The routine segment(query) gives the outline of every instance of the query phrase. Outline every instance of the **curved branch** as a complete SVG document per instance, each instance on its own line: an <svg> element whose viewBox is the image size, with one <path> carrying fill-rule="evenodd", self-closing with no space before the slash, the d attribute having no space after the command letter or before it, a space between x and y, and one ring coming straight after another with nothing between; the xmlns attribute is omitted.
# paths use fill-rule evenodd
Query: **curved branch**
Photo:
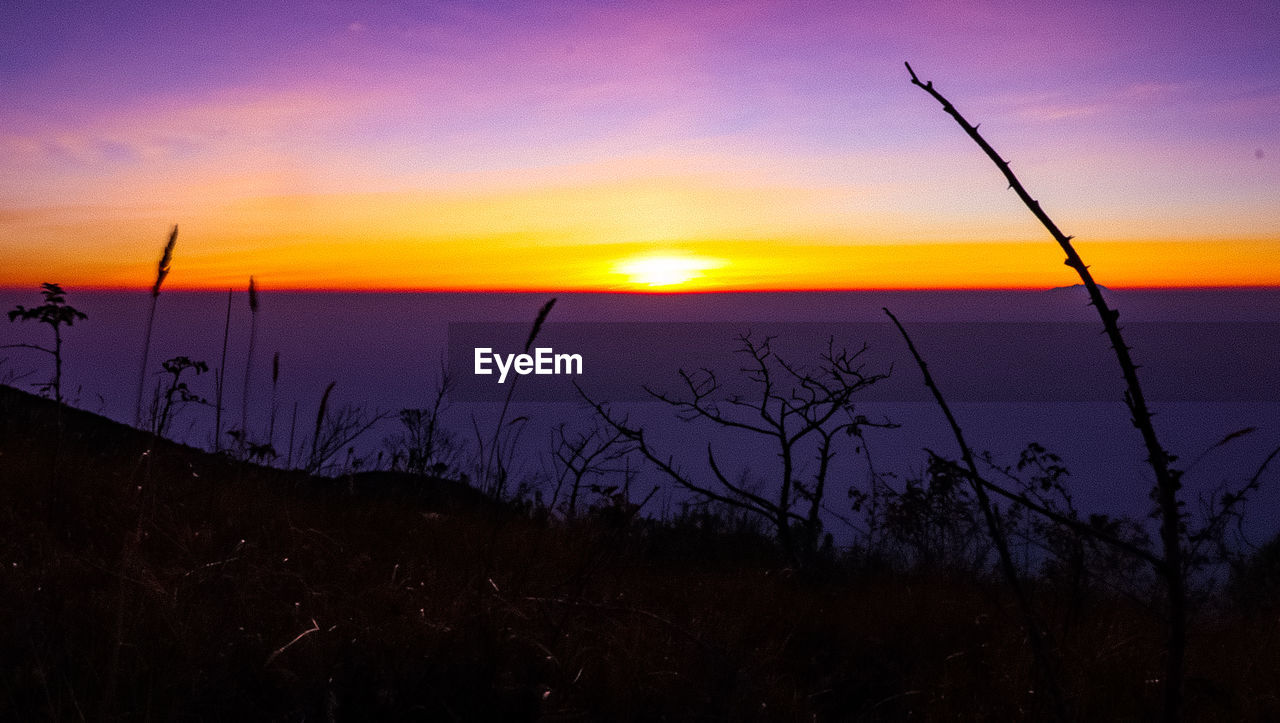
<svg viewBox="0 0 1280 723"><path fill-rule="evenodd" d="M1019 198L1047 230L1066 255L1065 264L1075 270L1086 288L1114 351L1126 385L1125 401L1130 411L1133 425L1140 431L1156 481L1153 495L1159 507L1161 519L1160 532L1164 561L1162 573L1166 583L1170 620L1164 714L1166 720L1178 720L1181 707L1182 667L1186 644L1185 633L1186 619L1185 566L1182 545L1182 513L1178 497L1180 473L1171 467L1171 457L1159 441L1129 348L1125 343L1118 322L1119 312L1109 307L1089 269L1072 245L1072 237L1064 234L1029 194L1006 162L982 136L931 83L922 83L910 65L905 63L913 84L929 93L996 165Z"/></svg>
<svg viewBox="0 0 1280 723"><path fill-rule="evenodd" d="M0 348L24 348L38 350L53 355L57 353L55 351L35 344L17 343L13 344L0 345Z"/></svg>

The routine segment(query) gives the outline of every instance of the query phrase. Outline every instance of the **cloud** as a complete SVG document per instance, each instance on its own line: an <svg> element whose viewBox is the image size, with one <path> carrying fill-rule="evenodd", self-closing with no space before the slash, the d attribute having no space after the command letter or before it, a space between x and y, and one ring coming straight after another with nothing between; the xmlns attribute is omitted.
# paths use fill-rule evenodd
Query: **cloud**
<svg viewBox="0 0 1280 723"><path fill-rule="evenodd" d="M997 101L1018 117L1031 122L1049 122L1144 111L1154 106L1175 102L1195 86L1189 83L1165 83L1144 81L1111 88L1049 91L1039 91L1002 97Z"/></svg>
<svg viewBox="0 0 1280 723"><path fill-rule="evenodd" d="M322 174L327 149L377 101L369 96L318 86L289 89L235 88L203 95L160 96L114 108L99 108L49 123L0 131L0 163L14 172L0 179L0 193L12 203L40 204L61 203L72 197L87 203L127 203L138 198L167 201L232 194L281 192L315 174Z"/></svg>
<svg viewBox="0 0 1280 723"><path fill-rule="evenodd" d="M1114 94L1114 98L1119 102L1125 102L1135 105L1151 105L1168 101L1192 88L1192 84L1186 83L1135 82L1121 89Z"/></svg>

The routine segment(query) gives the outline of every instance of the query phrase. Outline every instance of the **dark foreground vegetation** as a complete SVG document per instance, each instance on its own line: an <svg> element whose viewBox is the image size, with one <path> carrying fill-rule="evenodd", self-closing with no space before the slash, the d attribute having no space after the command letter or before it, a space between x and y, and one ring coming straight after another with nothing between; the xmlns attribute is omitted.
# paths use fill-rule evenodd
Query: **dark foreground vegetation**
<svg viewBox="0 0 1280 723"><path fill-rule="evenodd" d="M663 522L612 514L607 507L566 523L527 506L494 503L457 481L383 472L329 480L253 465L164 441L101 417L0 385L0 651L0 709L9 720L469 720L502 719L591 720L1017 720L1033 718L1044 703L1032 685L1025 633L1007 586L985 574L943 565L890 566L861 550L829 551L822 562L800 572L784 566L772 540L719 515L689 513ZM1058 644L1059 678L1072 718L1149 720L1161 711L1162 626L1142 596L1041 576L1028 586ZM1198 613L1188 647L1185 713L1195 720L1262 720L1280 717L1280 606L1275 603L1275 551L1263 548L1249 577Z"/></svg>

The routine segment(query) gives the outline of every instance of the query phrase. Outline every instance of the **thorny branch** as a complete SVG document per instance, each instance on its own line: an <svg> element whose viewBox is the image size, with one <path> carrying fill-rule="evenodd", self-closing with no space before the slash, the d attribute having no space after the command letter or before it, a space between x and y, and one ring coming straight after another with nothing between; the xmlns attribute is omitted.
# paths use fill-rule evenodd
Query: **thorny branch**
<svg viewBox="0 0 1280 723"><path fill-rule="evenodd" d="M904 63L913 83L932 96L996 165L1019 198L1048 231L1066 255L1065 264L1077 272L1102 322L1106 334L1114 351L1126 385L1124 400L1131 413L1131 421L1141 434L1147 453L1147 461L1155 475L1156 483L1151 495L1158 505L1161 521L1160 530L1163 558L1155 567L1166 583L1169 621L1164 708L1164 718L1172 722L1180 717L1182 680L1186 641L1186 589L1184 553L1182 546L1184 516L1178 496L1181 472L1171 467L1172 458L1160 443L1137 373L1137 367L1123 338L1118 322L1119 312L1109 307L1089 269L1072 245L1072 237L1064 234L1025 189L1008 164L982 136L930 82L922 82L908 63Z"/></svg>

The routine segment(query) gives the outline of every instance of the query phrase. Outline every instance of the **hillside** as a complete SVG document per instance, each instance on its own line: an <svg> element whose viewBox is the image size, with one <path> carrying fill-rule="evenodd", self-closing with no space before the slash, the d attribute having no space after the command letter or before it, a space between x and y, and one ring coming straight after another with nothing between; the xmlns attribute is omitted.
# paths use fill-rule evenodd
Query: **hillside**
<svg viewBox="0 0 1280 723"><path fill-rule="evenodd" d="M1011 603L998 584L936 570L889 574L850 558L833 559L828 569L800 574L776 565L764 540L690 521L620 521L602 513L569 524L490 502L458 482L381 473L331 481L249 465L160 440L104 418L0 386L0 562L1 709L12 720L663 720L780 720L1023 719L1044 704L1029 686L1026 648ZM1159 629L1137 602L1095 594L1075 607L1046 586L1038 592L1062 634L1063 676L1073 715L1082 719L1151 718L1158 709ZM1202 629L1192 642L1188 710L1197 719L1260 718L1280 714L1272 689L1280 627L1273 616L1231 614Z"/></svg>

